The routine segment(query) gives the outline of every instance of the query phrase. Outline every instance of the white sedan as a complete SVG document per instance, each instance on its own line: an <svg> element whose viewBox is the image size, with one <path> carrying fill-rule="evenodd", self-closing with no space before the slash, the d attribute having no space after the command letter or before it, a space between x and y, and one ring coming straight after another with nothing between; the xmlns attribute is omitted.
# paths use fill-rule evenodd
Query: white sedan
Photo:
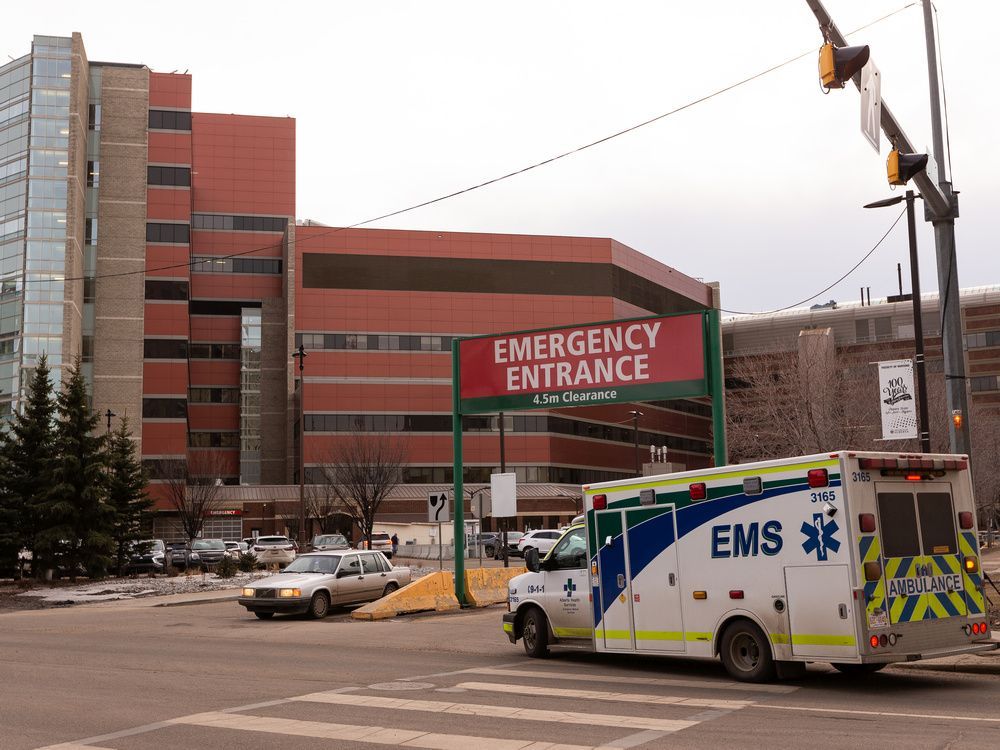
<svg viewBox="0 0 1000 750"><path fill-rule="evenodd" d="M374 601L410 583L411 573L409 567L393 567L383 554L377 551L361 552L347 550L336 552L315 552L299 556L279 573L257 581L243 588L238 603L261 619L269 619L276 613L307 613L315 619L325 617L331 606Z"/></svg>
<svg viewBox="0 0 1000 750"><path fill-rule="evenodd" d="M533 548L537 550L540 557L544 557L555 544L562 535L563 532L558 530L547 530L543 529L526 532L520 539L517 544L518 554L523 558L526 551Z"/></svg>

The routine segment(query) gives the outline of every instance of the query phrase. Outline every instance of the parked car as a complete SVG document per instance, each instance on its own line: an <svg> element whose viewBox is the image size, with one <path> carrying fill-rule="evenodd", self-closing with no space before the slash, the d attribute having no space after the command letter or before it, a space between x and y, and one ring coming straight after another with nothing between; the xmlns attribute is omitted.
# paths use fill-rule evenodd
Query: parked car
<svg viewBox="0 0 1000 750"><path fill-rule="evenodd" d="M159 539L138 542L130 558L127 568L128 573L145 572L162 573L165 569L164 559L166 548L164 541Z"/></svg>
<svg viewBox="0 0 1000 750"><path fill-rule="evenodd" d="M350 545L345 536L341 534L322 534L314 537L312 543L313 551L319 551L342 550L350 549Z"/></svg>
<svg viewBox="0 0 1000 750"><path fill-rule="evenodd" d="M517 544L517 555L523 557L528 549L536 548L540 556L544 556L555 544L563 532L558 530L543 529L539 530L529 531L520 538Z"/></svg>
<svg viewBox="0 0 1000 750"><path fill-rule="evenodd" d="M182 542L173 542L167 544L164 554L164 564L165 568L170 566L183 570L186 566L186 543Z"/></svg>
<svg viewBox="0 0 1000 750"><path fill-rule="evenodd" d="M478 548L482 546L482 554L487 557L494 557L501 543L499 532L484 532L471 535L469 542L470 555L478 556L479 552Z"/></svg>
<svg viewBox="0 0 1000 750"><path fill-rule="evenodd" d="M523 535L523 532L513 531L506 532L507 540L507 545L505 550L503 546L503 532L498 533L500 539L495 552L494 559L503 559L504 555L509 556L517 554L517 543Z"/></svg>
<svg viewBox="0 0 1000 750"><path fill-rule="evenodd" d="M212 566L216 565L229 554L224 541L219 539L194 539L186 548L186 568L200 568L206 571Z"/></svg>
<svg viewBox="0 0 1000 750"><path fill-rule="evenodd" d="M257 581L243 588L238 603L261 619L269 619L276 613L306 613L317 619L326 616L331 606L373 601L382 597L409 583L411 575L409 568L394 567L381 552L327 551L302 554L279 573Z"/></svg>
<svg viewBox="0 0 1000 750"><path fill-rule="evenodd" d="M241 554L243 554L249 551L249 549L245 542L225 541L228 556L236 560L238 560Z"/></svg>
<svg viewBox="0 0 1000 750"><path fill-rule="evenodd" d="M292 542L287 536L261 536L254 540L252 551L257 558L259 563L265 565L276 564L284 566L290 564L296 557L295 548Z"/></svg>
<svg viewBox="0 0 1000 750"><path fill-rule="evenodd" d="M390 533L382 532L373 532L371 536L371 548L376 551L381 551L388 559L392 559L392 546ZM357 549L368 549L367 540L363 539L357 545Z"/></svg>

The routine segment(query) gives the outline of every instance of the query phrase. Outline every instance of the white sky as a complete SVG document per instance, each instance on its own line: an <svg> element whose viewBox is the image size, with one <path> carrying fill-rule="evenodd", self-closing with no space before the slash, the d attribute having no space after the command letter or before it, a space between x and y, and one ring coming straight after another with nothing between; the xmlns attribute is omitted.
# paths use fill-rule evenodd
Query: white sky
<svg viewBox="0 0 1000 750"><path fill-rule="evenodd" d="M493 178L631 126L808 51L807 57L753 82L608 143L490 187L372 225L391 228L610 236L698 278L721 281L725 309L753 311L783 307L816 293L854 265L890 226L899 209L863 210L861 204L892 195L885 179L886 140L877 156L860 134L859 95L854 86L822 96L815 66L821 35L804 0L662 0L658 2L437 2L185 2L21 2L0 27L0 53L16 57L28 52L32 35L82 33L91 60L145 63L155 70L193 73L195 110L296 117L297 121L297 214L333 225L348 225ZM985 0L937 0L949 114L954 185L962 194L957 230L960 286L1000 283L996 234L989 225L1000 206L997 151L989 139L998 122L998 100L990 83L1000 4ZM882 72L882 95L915 144L931 146L922 10L916 4L850 39L872 46L872 58ZM857 300L860 286L870 286L872 298L897 292L896 262L904 262L904 291L909 291L905 218L867 264L815 302ZM845 33L902 7L910 0L826 0L827 9ZM933 233L918 213L922 291L937 289Z"/></svg>

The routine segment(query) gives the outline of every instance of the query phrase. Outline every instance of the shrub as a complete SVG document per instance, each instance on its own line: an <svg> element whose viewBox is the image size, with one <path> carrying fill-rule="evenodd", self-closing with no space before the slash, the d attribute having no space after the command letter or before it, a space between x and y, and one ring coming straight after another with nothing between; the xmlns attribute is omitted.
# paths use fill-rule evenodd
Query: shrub
<svg viewBox="0 0 1000 750"><path fill-rule="evenodd" d="M251 552L247 552L239 554L238 569L242 572L252 572L256 569L258 562L257 557Z"/></svg>
<svg viewBox="0 0 1000 750"><path fill-rule="evenodd" d="M225 555L216 567L215 571L218 577L223 578L232 578L236 573L238 569L238 564L231 556Z"/></svg>

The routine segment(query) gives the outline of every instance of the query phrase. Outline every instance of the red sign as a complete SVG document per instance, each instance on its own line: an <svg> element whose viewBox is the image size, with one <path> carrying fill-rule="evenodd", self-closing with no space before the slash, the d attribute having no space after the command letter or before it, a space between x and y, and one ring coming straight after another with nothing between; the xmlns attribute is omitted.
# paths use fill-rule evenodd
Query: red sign
<svg viewBox="0 0 1000 750"><path fill-rule="evenodd" d="M464 413L502 408L541 408L703 395L706 389L703 313L658 317L467 339L459 342L460 366L460 396Z"/></svg>

